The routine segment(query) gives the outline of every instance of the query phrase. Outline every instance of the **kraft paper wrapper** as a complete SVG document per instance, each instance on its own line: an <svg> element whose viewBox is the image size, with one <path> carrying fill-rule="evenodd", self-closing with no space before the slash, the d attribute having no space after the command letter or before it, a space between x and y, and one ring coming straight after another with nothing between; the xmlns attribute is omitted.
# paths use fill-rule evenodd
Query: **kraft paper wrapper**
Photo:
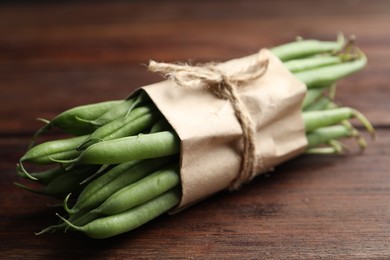
<svg viewBox="0 0 390 260"><path fill-rule="evenodd" d="M241 163L242 131L229 101L216 98L211 92L204 88L189 88L177 85L173 80L167 80L158 83L142 87L147 93L174 129L181 140L181 165L180 170L182 189L182 197L178 209L186 207L215 193L229 187L232 181L239 172ZM257 168L258 175L268 171L277 165L301 153L307 144L301 112L301 104L306 91L305 85L293 76L270 51L263 49L261 53L269 59L268 69L263 76L238 89L240 97L246 105L256 126L256 140L257 158L261 158L264 168ZM245 67L256 55L252 55L243 58L231 60L224 63L218 64L218 68L227 74L233 73Z"/></svg>

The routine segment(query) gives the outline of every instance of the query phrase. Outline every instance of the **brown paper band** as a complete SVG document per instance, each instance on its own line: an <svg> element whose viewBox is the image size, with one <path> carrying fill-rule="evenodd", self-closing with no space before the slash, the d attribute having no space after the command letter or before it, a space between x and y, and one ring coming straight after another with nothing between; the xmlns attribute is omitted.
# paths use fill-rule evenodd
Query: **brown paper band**
<svg viewBox="0 0 390 260"><path fill-rule="evenodd" d="M253 62L240 71L230 75L223 72L214 64L204 64L195 66L191 66L187 64L180 64L160 63L150 60L148 69L153 72L158 72L169 78L173 79L177 84L183 87L203 87L208 89L218 98L227 100L231 103L233 110L242 130L243 144L243 148L240 173L233 179L230 186L230 190L238 189L241 185L252 180L256 175L258 169L265 169L261 158L256 158L256 148L255 135L256 129L249 112L240 98L238 93L237 88L243 86L260 77L266 72L268 65L268 59L263 57L260 51Z"/></svg>
<svg viewBox="0 0 390 260"><path fill-rule="evenodd" d="M180 172L182 195L180 203L174 211L179 211L222 190L229 188L241 170L242 156L242 130L235 115L234 109L229 100L219 98L204 87L198 86L205 85L200 79L193 79L197 87L191 88L182 87L173 80L166 80L142 87L176 132L181 141L180 166ZM262 54L268 61L266 72L261 76L242 87L236 87L240 99L245 105L256 128L255 136L257 165L256 175L259 175L300 154L304 151L307 144L301 109L301 104L306 92L306 86L287 70L281 61L267 49L261 49ZM238 75L258 59L258 53L252 55L219 63L214 66L228 75Z"/></svg>

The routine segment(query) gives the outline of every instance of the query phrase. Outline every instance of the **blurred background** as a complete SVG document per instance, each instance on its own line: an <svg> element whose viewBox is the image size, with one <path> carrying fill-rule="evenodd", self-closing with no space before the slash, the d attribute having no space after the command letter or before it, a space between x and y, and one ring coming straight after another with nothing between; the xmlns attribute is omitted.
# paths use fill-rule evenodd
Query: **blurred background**
<svg viewBox="0 0 390 260"><path fill-rule="evenodd" d="M0 5L0 133L16 131L30 131L40 125L31 118L42 117L50 118L66 108L89 102L126 97L134 88L160 80L159 76L147 72L144 65L150 59L161 61L218 61L239 57L256 52L260 48L267 47L293 40L298 36L326 40L334 40L339 32L356 35L358 44L369 56L369 68L357 76L360 84L373 85L380 91L363 93L370 101L359 106L369 116L379 109L390 109L389 106L371 108L371 103L390 97L386 82L378 82L375 77L370 77L370 82L361 83L368 80L366 76L385 72L382 67L390 59L389 40L390 2L385 0L369 0L315 1L295 0L257 1L253 0L235 1L158 1L148 0L144 1L6 1ZM346 91L340 90L341 98L353 106L355 98L348 98L348 83ZM390 119L382 119L381 124L390 123ZM23 106L25 113L20 114L19 106ZM18 103L23 98L23 104Z"/></svg>

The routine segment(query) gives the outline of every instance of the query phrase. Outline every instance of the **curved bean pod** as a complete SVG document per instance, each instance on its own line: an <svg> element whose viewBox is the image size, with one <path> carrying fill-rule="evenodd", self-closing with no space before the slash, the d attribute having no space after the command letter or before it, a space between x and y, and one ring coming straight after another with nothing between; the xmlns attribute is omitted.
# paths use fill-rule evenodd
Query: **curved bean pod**
<svg viewBox="0 0 390 260"><path fill-rule="evenodd" d="M321 127L337 124L344 120L351 119L354 115L354 110L350 108L346 107L341 107L343 108L338 108L320 111L309 111L302 114L305 124L305 129L307 133Z"/></svg>
<svg viewBox="0 0 390 260"><path fill-rule="evenodd" d="M325 110L332 107L331 106L335 103L327 96L322 96L314 102L305 108L305 113L307 112L316 111L320 111Z"/></svg>
<svg viewBox="0 0 390 260"><path fill-rule="evenodd" d="M61 139L52 141L45 142L34 146L30 149L21 157L20 162L25 162L25 161L34 163L39 164L47 164L53 162L53 158L57 159L60 155L61 159L69 159L77 157L79 153L76 149L86 138L88 136L76 136L78 137L73 137L65 139Z"/></svg>
<svg viewBox="0 0 390 260"><path fill-rule="evenodd" d="M166 212L178 204L180 200L180 190L176 188L165 193L143 204L122 213L97 219L83 226L76 226L64 218L57 214L66 224L73 229L84 233L91 238L101 239L110 237L130 231L142 225Z"/></svg>
<svg viewBox="0 0 390 260"><path fill-rule="evenodd" d="M148 107L141 107L135 109L125 118L120 118L110 122L101 127L97 129L91 134L86 139L77 149L79 150L83 150L95 143L102 141L106 141L115 139L123 137L135 135L152 126L156 120L161 117L160 113L156 109Z"/></svg>
<svg viewBox="0 0 390 260"><path fill-rule="evenodd" d="M307 40L300 40L280 45L276 47L271 48L272 53L276 55L280 60L285 61L305 57L316 54L328 52L336 52L341 50L345 43L344 37L340 36L339 37L338 41L329 41Z"/></svg>
<svg viewBox="0 0 390 260"><path fill-rule="evenodd" d="M47 184L55 178L61 175L66 173L66 170L62 167L55 167L39 172L29 173L29 175L36 179L37 182L45 185L46 184ZM21 167L18 163L17 165L17 171L18 175L24 178L29 178L21 168Z"/></svg>
<svg viewBox="0 0 390 260"><path fill-rule="evenodd" d="M167 168L160 170L149 175L132 184L117 191L108 198L98 207L89 213L96 214L111 215L119 213L139 205L175 187L180 184L179 167L175 164Z"/></svg>
<svg viewBox="0 0 390 260"><path fill-rule="evenodd" d="M104 113L98 117L91 120L87 118L82 117L78 117L78 120L86 123L87 124L92 125L96 128L119 118L123 118L134 108L135 104L134 105L136 98L135 96L134 98L123 100L113 106L108 110Z"/></svg>
<svg viewBox="0 0 390 260"><path fill-rule="evenodd" d="M112 194L118 190L139 180L168 163L173 159L168 157L169 158L160 158L141 161L132 161L120 164L111 169L88 184L79 195L73 208L68 208L65 200L65 209L72 214L82 210L88 210L97 207L103 202Z"/></svg>
<svg viewBox="0 0 390 260"><path fill-rule="evenodd" d="M73 160L69 160L68 162L73 162L79 164L115 164L129 161L153 158L162 157L179 153L180 149L180 141L175 133L168 131L165 131L156 133L143 134L106 141L94 144L82 152L79 157Z"/></svg>
<svg viewBox="0 0 390 260"><path fill-rule="evenodd" d="M340 79L360 70L366 65L367 61L366 57L362 53L360 58L355 60L333 65L321 67L310 70L294 73L295 76L303 82L304 82L309 89L312 88L323 87L331 84Z"/></svg>
<svg viewBox="0 0 390 260"><path fill-rule="evenodd" d="M338 56L329 56L319 55L321 56L307 57L309 58L300 59L296 59L284 62L284 66L291 72L294 73L325 66L331 65L338 64L343 62L342 58Z"/></svg>
<svg viewBox="0 0 390 260"><path fill-rule="evenodd" d="M151 128L150 133L153 133L165 131L172 129L171 125L169 124L165 118L162 118L154 124Z"/></svg>
<svg viewBox="0 0 390 260"><path fill-rule="evenodd" d="M79 171L75 171L60 175L51 181L46 185L41 190L32 188L19 183L15 183L15 185L26 190L39 194L63 199L65 196L71 192L74 193L78 193L85 185L80 184L83 180L92 174L96 171L96 167L89 167Z"/></svg>
<svg viewBox="0 0 390 260"><path fill-rule="evenodd" d="M112 107L123 101L120 100L115 100L111 101L107 101L85 105L75 107L67 110L59 114L50 121L42 120L47 123L44 127L40 128L34 135L30 147L34 145L35 139L40 135L48 131L52 128L55 127L59 128L68 133L74 135L83 135L88 134L93 131L96 127L82 120L79 120L79 118L83 118L89 120L93 120L97 118Z"/></svg>
<svg viewBox="0 0 390 260"><path fill-rule="evenodd" d="M318 99L323 95L324 91L324 89L322 88L318 88L314 89L308 89L307 91L304 99L301 106L303 111L306 111L308 107L314 103Z"/></svg>
<svg viewBox="0 0 390 260"><path fill-rule="evenodd" d="M335 125L333 126L329 126L320 128L313 131L307 134L308 145L307 147L308 149L316 147L319 145L324 144L334 139L337 139L345 137L349 137L353 136L354 132L349 128L343 125Z"/></svg>

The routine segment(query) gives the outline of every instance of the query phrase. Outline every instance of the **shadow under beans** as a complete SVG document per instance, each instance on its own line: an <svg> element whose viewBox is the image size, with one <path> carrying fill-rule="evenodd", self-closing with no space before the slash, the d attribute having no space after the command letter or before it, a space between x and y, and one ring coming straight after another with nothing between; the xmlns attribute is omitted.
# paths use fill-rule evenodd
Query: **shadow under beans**
<svg viewBox="0 0 390 260"><path fill-rule="evenodd" d="M300 181L304 181L312 175L321 174L333 174L326 169L340 162L348 163L347 157L304 155L296 158L279 166L272 172L258 176L250 183L244 185L240 190L232 192L223 191L187 209L172 216L162 216L132 231L107 239L100 240L92 239L79 232L69 231L65 234L61 231L35 236L34 232L60 221L54 214L63 212L61 208L41 206L50 201L33 194L23 195L16 202L16 206L8 206L12 213L7 214L6 218L2 218L5 232L9 233L7 241L0 242L2 252L6 255L11 255L17 249L22 250L32 258L41 259L68 259L73 257L86 259L107 258L120 255L134 255L141 254L144 250L155 251L169 242L181 244L180 240L190 240L192 236L200 235L205 232L218 234L223 231L230 230L232 235L236 231L234 226L229 227L226 221L226 215L230 215L230 220L267 218L276 215L282 214L285 206L285 197L289 192L283 193L287 189L297 189ZM35 200L21 211L17 210L18 205L26 204L27 200Z"/></svg>

